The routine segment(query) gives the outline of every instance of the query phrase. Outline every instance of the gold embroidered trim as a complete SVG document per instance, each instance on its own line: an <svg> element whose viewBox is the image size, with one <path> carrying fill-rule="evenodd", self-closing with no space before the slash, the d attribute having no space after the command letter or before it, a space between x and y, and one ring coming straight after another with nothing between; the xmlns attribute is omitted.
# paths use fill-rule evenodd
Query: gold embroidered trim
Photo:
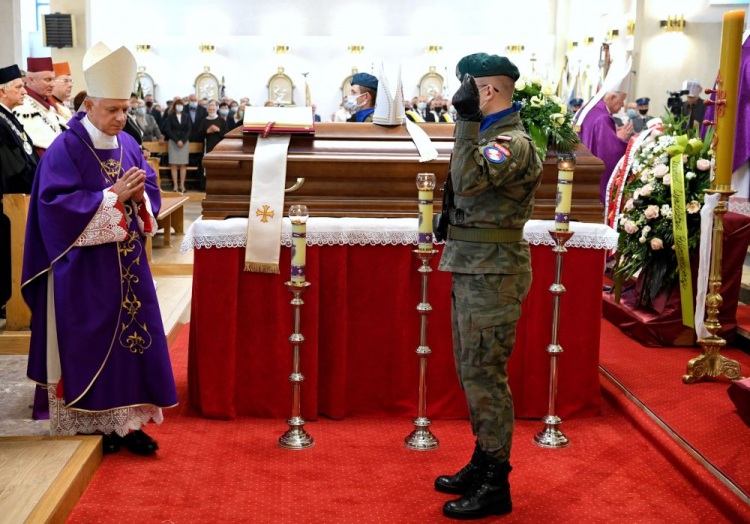
<svg viewBox="0 0 750 524"><path fill-rule="evenodd" d="M244 270L258 273L279 274L280 272L278 264L267 263L251 262L246 261L245 264Z"/></svg>

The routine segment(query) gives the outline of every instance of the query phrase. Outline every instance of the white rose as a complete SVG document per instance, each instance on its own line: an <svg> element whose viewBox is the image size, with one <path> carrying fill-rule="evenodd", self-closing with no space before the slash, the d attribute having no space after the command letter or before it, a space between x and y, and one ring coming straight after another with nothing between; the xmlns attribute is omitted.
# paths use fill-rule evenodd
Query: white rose
<svg viewBox="0 0 750 524"><path fill-rule="evenodd" d="M698 169L702 171L706 171L710 169L711 165L709 161L705 159L698 159L696 163L697 170Z"/></svg>
<svg viewBox="0 0 750 524"><path fill-rule="evenodd" d="M542 104L542 100L541 98L537 96L533 96L530 100L530 105L533 107L540 107Z"/></svg>
<svg viewBox="0 0 750 524"><path fill-rule="evenodd" d="M551 98L554 103L560 106L564 106L562 102L561 98L555 95L554 94Z"/></svg>
<svg viewBox="0 0 750 524"><path fill-rule="evenodd" d="M641 188L639 188L635 190L633 194L633 198L634 200L638 200L641 194Z"/></svg>
<svg viewBox="0 0 750 524"><path fill-rule="evenodd" d="M635 223L631 221L627 221L624 227L625 231L629 234L633 234L637 232L638 231L638 227Z"/></svg>
<svg viewBox="0 0 750 524"><path fill-rule="evenodd" d="M640 178L641 182L645 184L646 183L648 182L648 171L646 170L645 169Z"/></svg>
<svg viewBox="0 0 750 524"><path fill-rule="evenodd" d="M668 173L669 169L665 164L658 164L653 168L654 176L657 178L661 178Z"/></svg>
<svg viewBox="0 0 750 524"><path fill-rule="evenodd" d="M663 248L663 242L661 239L657 238L653 238L650 244L652 249L655 250L659 250Z"/></svg>
<svg viewBox="0 0 750 524"><path fill-rule="evenodd" d="M566 115L568 111L567 107L563 104L562 104L558 107L560 107L560 113L564 115Z"/></svg>
<svg viewBox="0 0 750 524"><path fill-rule="evenodd" d="M515 89L519 91L523 91L526 87L526 83L524 79L520 78L516 81L515 85Z"/></svg>
<svg viewBox="0 0 750 524"><path fill-rule="evenodd" d="M663 177L662 181L664 185L671 185L671 174L668 174Z"/></svg>
<svg viewBox="0 0 750 524"><path fill-rule="evenodd" d="M647 184L640 188L640 195L643 196L647 197L651 195L653 190L653 188L651 184Z"/></svg>
<svg viewBox="0 0 750 524"><path fill-rule="evenodd" d="M643 228L644 235L645 234L651 231L651 227L647 225Z"/></svg>
<svg viewBox="0 0 750 524"><path fill-rule="evenodd" d="M693 172L688 172L685 174L685 178L688 180L690 180L696 177L696 174Z"/></svg>
<svg viewBox="0 0 750 524"><path fill-rule="evenodd" d="M639 238L639 242L642 244L646 242L647 238L643 236Z"/></svg>
<svg viewBox="0 0 750 524"><path fill-rule="evenodd" d="M531 84L540 85L542 84L542 79L540 75L536 74L535 74L530 77Z"/></svg>
<svg viewBox="0 0 750 524"><path fill-rule="evenodd" d="M658 217L659 213L659 209L658 206L654 205L649 205L644 212L644 216L649 220Z"/></svg>
<svg viewBox="0 0 750 524"><path fill-rule="evenodd" d="M554 86L551 84L546 84L542 87L541 91L543 95L549 97L553 95L555 91Z"/></svg>
<svg viewBox="0 0 750 524"><path fill-rule="evenodd" d="M690 214L694 214L700 211L701 207L700 203L694 200L687 205L687 212Z"/></svg>
<svg viewBox="0 0 750 524"><path fill-rule="evenodd" d="M671 218L672 214L672 210L668 204L664 204L661 208L661 215L666 218Z"/></svg>
<svg viewBox="0 0 750 524"><path fill-rule="evenodd" d="M624 205L625 210L629 211L633 209L634 209L634 203L632 198L631 198L626 201L625 206Z"/></svg>
<svg viewBox="0 0 750 524"><path fill-rule="evenodd" d="M560 113L554 113L550 115L550 119L552 120L554 128L555 127L559 127L564 124L565 120L565 116Z"/></svg>

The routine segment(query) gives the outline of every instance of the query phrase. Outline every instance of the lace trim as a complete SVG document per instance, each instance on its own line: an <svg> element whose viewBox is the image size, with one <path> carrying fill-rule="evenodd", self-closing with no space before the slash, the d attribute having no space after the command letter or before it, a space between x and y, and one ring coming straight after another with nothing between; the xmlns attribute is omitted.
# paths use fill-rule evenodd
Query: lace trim
<svg viewBox="0 0 750 524"><path fill-rule="evenodd" d="M89 246L107 243L124 241L128 235L127 227L122 205L118 201L117 194L109 189L104 189L102 203L89 224L74 244L76 246Z"/></svg>
<svg viewBox="0 0 750 524"><path fill-rule="evenodd" d="M94 412L86 412L64 407L64 400L56 397L57 384L48 384L48 392L50 419L50 434L54 436L69 436L77 434L93 434L99 432L103 434L115 433L120 436L125 436L131 431L140 430L143 426L152 421L157 424L161 424L164 420L161 408L149 405L145 406L118 408L110 410Z"/></svg>
<svg viewBox="0 0 750 524"><path fill-rule="evenodd" d="M729 208L728 206L729 211L747 216L750 216L750 202L744 202L740 201L740 202L730 200L729 203Z"/></svg>
<svg viewBox="0 0 750 524"><path fill-rule="evenodd" d="M356 245L417 245L418 235L416 231L337 231L333 232L307 232L307 246ZM209 248L241 248L246 246L246 234L234 234L232 235L216 235L190 236L186 237L181 248L182 254L192 249ZM577 233L568 241L567 246L573 248L602 249L609 250L617 248L617 235L585 235ZM532 245L555 245L548 232L533 232L525 231L524 239ZM281 245L288 247L292 245L290 232L282 232Z"/></svg>

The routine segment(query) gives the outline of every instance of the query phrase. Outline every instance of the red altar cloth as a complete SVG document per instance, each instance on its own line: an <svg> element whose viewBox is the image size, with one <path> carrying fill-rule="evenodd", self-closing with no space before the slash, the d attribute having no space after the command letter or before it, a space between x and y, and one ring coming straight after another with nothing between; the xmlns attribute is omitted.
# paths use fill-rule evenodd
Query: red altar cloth
<svg viewBox="0 0 750 524"><path fill-rule="evenodd" d="M357 415L415 416L417 401L419 318L415 308L420 298L420 279L417 261L408 245L340 245L307 247L307 279L313 284L303 296L301 330L306 340L301 346L302 392L302 416L311 421L320 414L335 419ZM286 269L281 276L243 272L244 248L204 248L195 250L189 357L189 401L208 418L230 419L240 416L286 418L291 413L291 388L288 378L292 368L292 349L288 339L293 330L291 296L282 284L290 278ZM568 285L561 306L560 343L565 351L559 360L558 414L564 418L597 415L600 402L598 367L604 251L572 247L564 257L563 283ZM549 358L545 350L551 337L552 296L547 290L554 279L555 259L551 246L532 246L533 283L518 324L516 345L508 367L517 418L537 418L547 414ZM450 274L435 270L430 276L429 301L434 309L428 318L428 344L433 351L428 360L427 410L431 419L468 418L467 407L455 373L450 322ZM282 247L280 267L290 268L290 249ZM431 265L436 269L439 253Z"/></svg>

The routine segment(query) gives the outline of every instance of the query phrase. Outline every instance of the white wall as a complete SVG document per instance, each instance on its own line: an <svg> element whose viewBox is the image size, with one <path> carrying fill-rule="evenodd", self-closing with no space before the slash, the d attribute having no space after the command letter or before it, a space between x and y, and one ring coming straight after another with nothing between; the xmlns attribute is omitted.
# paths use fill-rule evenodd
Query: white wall
<svg viewBox="0 0 750 524"><path fill-rule="evenodd" d="M340 85L355 65L361 71L378 73L381 60L394 77L400 62L406 96L416 95L418 82L433 64L442 75L448 72L449 90L456 89L455 64L464 55L479 51L504 54L507 45L521 44L526 47L525 54L513 57L527 71L532 51L538 54L538 68L554 69L554 0L527 0L510 12L484 0L429 2L410 0L353 1L349 2L287 0L282 3L220 0L206 1L132 1L92 0L89 11L90 43L101 40L111 47L124 45L134 50L135 44L151 44L152 50L147 53L136 53L137 60L155 80L157 99L162 102L176 95L185 95L193 91L193 82L207 64L218 78L225 77L227 95L233 98L248 96L254 105L262 104L268 97L266 83L281 65L295 82L295 103L304 104L304 73L308 71L312 97L325 121L341 102ZM216 52L209 55L199 53L200 42L216 45ZM272 47L284 44L291 48L288 55L276 55ZM428 45L444 46L438 57L424 52ZM350 55L349 45L365 45L363 55Z"/></svg>
<svg viewBox="0 0 750 524"><path fill-rule="evenodd" d="M21 65L22 58L21 17L21 4L20 0L0 0L0 29L0 67L5 67L12 64L17 64Z"/></svg>

